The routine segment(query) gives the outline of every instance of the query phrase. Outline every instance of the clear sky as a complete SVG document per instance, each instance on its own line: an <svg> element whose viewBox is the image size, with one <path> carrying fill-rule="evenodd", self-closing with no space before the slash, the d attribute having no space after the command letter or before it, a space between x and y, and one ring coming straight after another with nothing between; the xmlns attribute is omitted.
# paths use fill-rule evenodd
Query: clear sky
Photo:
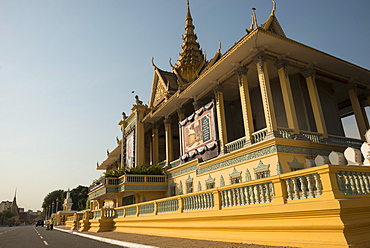
<svg viewBox="0 0 370 248"><path fill-rule="evenodd" d="M145 104L149 101L153 72L150 58L155 57L155 64L162 69L170 71L169 58L175 63L181 48L185 22L186 0L0 0L0 200L12 200L16 187L18 205L27 209L39 210L46 194L57 189L65 190L81 185L87 186L103 172L96 170L96 163L106 160L106 149L113 150L116 145L116 136L120 136L119 122L122 110L129 114L136 93ZM343 0L277 0L276 15L287 36L292 39L368 69L370 68L369 47L370 0L347 1ZM244 35L251 22L251 8L256 7L259 25L265 21L272 9L272 0L190 0L191 11L200 45L210 59L218 49L218 39L222 42L223 53ZM351 123L345 123L348 131L354 130ZM357 133L348 133L353 137Z"/></svg>

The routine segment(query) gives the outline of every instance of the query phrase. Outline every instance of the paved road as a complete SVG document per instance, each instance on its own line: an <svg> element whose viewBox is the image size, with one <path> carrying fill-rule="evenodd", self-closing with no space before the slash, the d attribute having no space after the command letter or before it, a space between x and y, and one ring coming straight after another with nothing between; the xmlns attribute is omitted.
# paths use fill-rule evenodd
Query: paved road
<svg viewBox="0 0 370 248"><path fill-rule="evenodd" d="M53 231L47 230L43 227L27 226L19 226L17 227L0 227L0 248L68 248L82 248L86 247L93 248L116 248L121 246L112 245L89 239L75 235L72 235L67 233L54 230Z"/></svg>

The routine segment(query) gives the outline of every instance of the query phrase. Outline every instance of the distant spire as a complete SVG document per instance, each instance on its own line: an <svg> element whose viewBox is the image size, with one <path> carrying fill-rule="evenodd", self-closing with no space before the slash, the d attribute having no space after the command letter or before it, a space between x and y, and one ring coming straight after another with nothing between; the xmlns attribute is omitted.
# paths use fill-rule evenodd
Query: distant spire
<svg viewBox="0 0 370 248"><path fill-rule="evenodd" d="M15 188L15 192L13 200L14 204L16 204L16 200L17 188Z"/></svg>
<svg viewBox="0 0 370 248"><path fill-rule="evenodd" d="M178 70L182 77L189 82L193 80L196 76L196 72L201 64L202 64L204 60L204 56L199 44L197 41L197 37L194 31L195 28L193 24L193 20L190 11L190 5L188 0L187 1L187 11L186 18L185 33L183 37L182 51L180 52L180 56L175 66Z"/></svg>

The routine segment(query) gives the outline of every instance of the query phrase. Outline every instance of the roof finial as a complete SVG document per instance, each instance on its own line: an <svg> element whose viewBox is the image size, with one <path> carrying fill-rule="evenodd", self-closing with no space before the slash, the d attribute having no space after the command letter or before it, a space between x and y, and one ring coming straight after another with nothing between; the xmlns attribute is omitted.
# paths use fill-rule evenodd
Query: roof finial
<svg viewBox="0 0 370 248"><path fill-rule="evenodd" d="M154 63L154 57L152 57L152 63L153 67L157 68L157 67Z"/></svg>
<svg viewBox="0 0 370 248"><path fill-rule="evenodd" d="M276 9L276 4L275 0L272 0L273 6L273 8L271 13L272 17L275 13Z"/></svg>
<svg viewBox="0 0 370 248"><path fill-rule="evenodd" d="M172 69L174 69L174 67L172 63L172 58L170 58L169 61L169 63Z"/></svg>
<svg viewBox="0 0 370 248"><path fill-rule="evenodd" d="M218 40L219 44L218 53L222 52L221 51L221 42L222 41Z"/></svg>
<svg viewBox="0 0 370 248"><path fill-rule="evenodd" d="M190 7L189 0L187 0L187 18L191 18L190 9Z"/></svg>
<svg viewBox="0 0 370 248"><path fill-rule="evenodd" d="M251 18L252 16L252 22L250 28L246 30L247 32L248 33L249 33L254 30L254 29L258 27L256 12L256 8L252 8L252 13Z"/></svg>

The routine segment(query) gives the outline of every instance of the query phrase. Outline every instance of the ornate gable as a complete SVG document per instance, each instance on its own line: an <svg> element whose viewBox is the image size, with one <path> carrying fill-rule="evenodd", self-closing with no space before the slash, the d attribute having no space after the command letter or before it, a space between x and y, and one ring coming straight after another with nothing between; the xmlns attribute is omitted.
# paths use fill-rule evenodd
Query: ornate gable
<svg viewBox="0 0 370 248"><path fill-rule="evenodd" d="M156 108L163 102L167 101L169 97L171 97L177 90L177 79L176 75L173 74L175 73L167 72L163 71L154 66L154 75L152 85L151 100L150 98L149 108Z"/></svg>

